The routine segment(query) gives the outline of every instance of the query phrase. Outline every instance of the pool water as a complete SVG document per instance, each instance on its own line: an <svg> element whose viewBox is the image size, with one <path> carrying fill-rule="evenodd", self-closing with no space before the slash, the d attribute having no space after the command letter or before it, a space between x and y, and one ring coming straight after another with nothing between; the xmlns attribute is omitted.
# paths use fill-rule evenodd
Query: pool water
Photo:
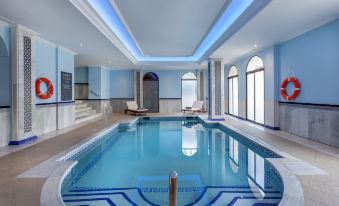
<svg viewBox="0 0 339 206"><path fill-rule="evenodd" d="M264 158L278 158L276 154L221 126L206 126L201 121L180 119L172 120L153 120L141 119L134 126L121 128L107 135L88 149L72 159L79 161L64 181L62 187L62 196L66 205L168 205L168 174L174 170L178 172L178 205L239 205L243 206L252 205L278 205L282 196L283 187L279 174Z"/></svg>

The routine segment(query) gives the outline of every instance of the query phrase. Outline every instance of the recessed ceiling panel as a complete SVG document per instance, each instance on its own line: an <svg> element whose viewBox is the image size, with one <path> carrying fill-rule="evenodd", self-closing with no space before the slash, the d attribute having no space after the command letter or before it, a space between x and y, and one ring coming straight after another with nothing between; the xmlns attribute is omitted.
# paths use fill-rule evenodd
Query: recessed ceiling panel
<svg viewBox="0 0 339 206"><path fill-rule="evenodd" d="M134 37L139 47L145 56L188 56L192 55L203 39L218 16L225 8L229 0L169 0L111 0L112 4L120 10L120 14Z"/></svg>

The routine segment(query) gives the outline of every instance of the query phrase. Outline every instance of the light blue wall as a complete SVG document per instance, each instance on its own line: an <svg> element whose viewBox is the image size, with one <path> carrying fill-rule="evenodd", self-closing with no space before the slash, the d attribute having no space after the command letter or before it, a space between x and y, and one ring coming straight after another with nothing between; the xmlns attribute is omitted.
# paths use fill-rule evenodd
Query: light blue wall
<svg viewBox="0 0 339 206"><path fill-rule="evenodd" d="M339 63L339 19L336 20L279 45L253 53L245 58L225 66L225 92L228 96L228 81L227 79L229 68L233 65L237 66L239 73L239 99L246 101L246 68L249 61L252 56L256 55L260 56L263 60L265 68L265 101L285 101L280 94L280 86L282 81L287 77L294 76L298 78L302 87L301 94L295 102L319 104L339 104L339 95L336 95L339 87L339 71L338 67ZM290 91L292 87L289 85L288 90Z"/></svg>
<svg viewBox="0 0 339 206"><path fill-rule="evenodd" d="M101 67L89 67L88 70L88 74L89 92L89 99L101 99ZM95 95L91 92L93 92L99 96L97 96Z"/></svg>
<svg viewBox="0 0 339 206"><path fill-rule="evenodd" d="M339 85L339 19L336 20L298 37L280 45L280 54L281 74L280 81L289 76L296 76L299 80L301 84L301 92L299 97L295 102L322 104L339 104L339 95L338 91ZM281 98L282 101L285 101Z"/></svg>
<svg viewBox="0 0 339 206"><path fill-rule="evenodd" d="M0 28L0 73L1 71L0 80L0 106L10 106L11 104L11 66L10 59L11 61L10 48L10 28L7 26L1 25Z"/></svg>
<svg viewBox="0 0 339 206"><path fill-rule="evenodd" d="M111 70L107 68L102 68L101 71L101 99L110 99L110 92L111 88L110 81L110 74Z"/></svg>
<svg viewBox="0 0 339 206"><path fill-rule="evenodd" d="M75 83L88 83L88 67L85 67L81 68L76 68L75 71Z"/></svg>
<svg viewBox="0 0 339 206"><path fill-rule="evenodd" d="M35 60L36 65L35 70L35 79L42 77L47 77L51 81L54 86L54 93L52 97L45 100L41 99L36 96L36 104L61 102L61 71L72 73L73 80L72 81L74 85L74 54L66 49L62 48L63 47L58 47L44 40L38 39L35 42L35 54L36 62ZM41 88L42 92L47 90L45 84L42 84ZM73 95L72 100L74 100L74 86L73 87Z"/></svg>
<svg viewBox="0 0 339 206"><path fill-rule="evenodd" d="M45 100L36 97L36 104L43 103L49 103L56 102L57 100L57 91L56 93L57 86L56 88L57 82L57 50L56 46L53 45L39 39L38 38L35 42L35 54L36 58L35 79L39 78L44 77L48 78L52 83L54 86L54 92L53 96L49 99ZM46 85L42 84L41 89L44 93L47 90Z"/></svg>
<svg viewBox="0 0 339 206"><path fill-rule="evenodd" d="M61 74L62 70L64 72L72 73L72 80L73 86L72 92L73 90L72 99L73 102L74 98L74 54L66 49L62 48L63 47L58 47L57 52L57 71L58 81L58 85L61 85ZM61 86L58 86L58 101L61 102Z"/></svg>
<svg viewBox="0 0 339 206"><path fill-rule="evenodd" d="M148 72L152 72L158 75L159 79L159 93L160 91L159 97L162 98L181 98L181 79L183 74L187 72L192 72L196 74L196 70L185 70L187 71L179 70L159 70L151 71L153 70L151 70L144 71L144 75Z"/></svg>
<svg viewBox="0 0 339 206"><path fill-rule="evenodd" d="M276 80L276 76L279 72L275 72L275 55L276 47L270 47L260 51L255 52L243 59L225 66L225 94L227 98L228 92L228 75L230 67L233 65L237 67L239 75L239 99L245 101L246 101L246 75L247 67L248 63L253 56L258 56L262 59L264 63L265 83L265 101L271 101L278 100L278 96L276 94L275 84Z"/></svg>
<svg viewBox="0 0 339 206"><path fill-rule="evenodd" d="M110 97L113 98L134 98L134 71L132 70L111 70L110 75L110 89L111 87L110 93Z"/></svg>
<svg viewBox="0 0 339 206"><path fill-rule="evenodd" d="M9 26L1 25L0 26L0 36L4 41L7 49L10 55L11 38L10 26L9 28Z"/></svg>

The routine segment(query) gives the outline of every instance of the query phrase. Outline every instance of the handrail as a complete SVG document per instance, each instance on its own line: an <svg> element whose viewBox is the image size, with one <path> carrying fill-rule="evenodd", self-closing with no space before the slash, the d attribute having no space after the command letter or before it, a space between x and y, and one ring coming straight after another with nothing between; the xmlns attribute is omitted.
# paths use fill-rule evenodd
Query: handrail
<svg viewBox="0 0 339 206"><path fill-rule="evenodd" d="M169 176L169 206L177 206L177 201L178 185L178 175L176 171L172 171Z"/></svg>
<svg viewBox="0 0 339 206"><path fill-rule="evenodd" d="M94 94L95 96L99 97L99 95L92 90L90 90L90 93Z"/></svg>

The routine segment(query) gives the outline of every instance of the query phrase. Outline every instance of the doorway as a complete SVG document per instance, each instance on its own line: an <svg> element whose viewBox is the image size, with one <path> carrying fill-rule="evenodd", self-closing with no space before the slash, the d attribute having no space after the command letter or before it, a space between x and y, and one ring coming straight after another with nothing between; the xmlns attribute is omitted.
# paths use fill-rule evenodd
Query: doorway
<svg viewBox="0 0 339 206"><path fill-rule="evenodd" d="M145 74L143 78L143 107L149 109L149 113L150 112L156 113L159 112L159 80L158 76L154 73L153 72L149 72Z"/></svg>

